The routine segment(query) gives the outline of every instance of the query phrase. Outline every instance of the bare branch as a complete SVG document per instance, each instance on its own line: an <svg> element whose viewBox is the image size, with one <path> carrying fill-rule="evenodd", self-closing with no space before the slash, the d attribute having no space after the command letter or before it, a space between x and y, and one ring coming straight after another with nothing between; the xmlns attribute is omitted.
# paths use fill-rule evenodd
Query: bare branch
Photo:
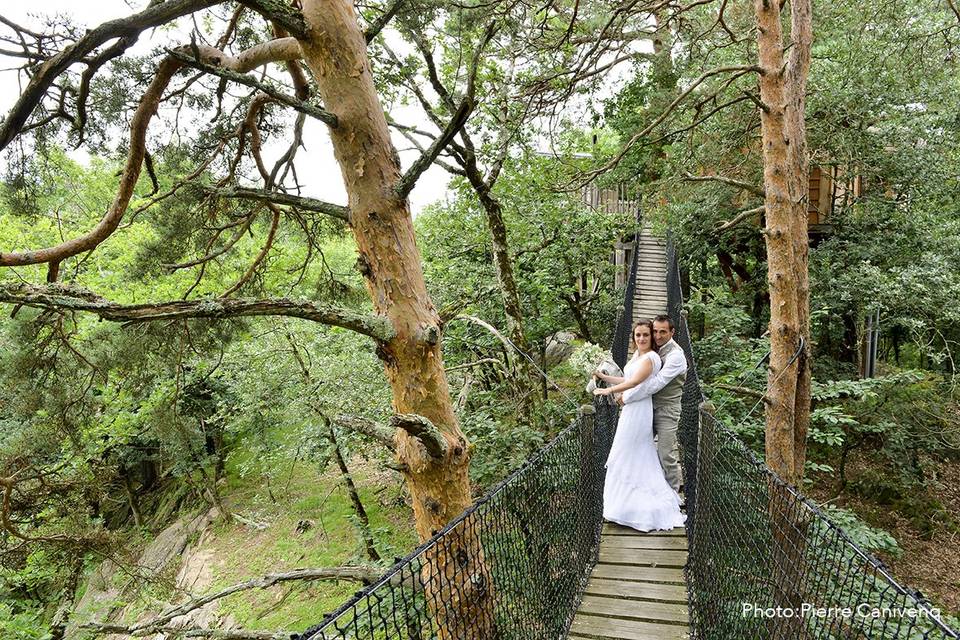
<svg viewBox="0 0 960 640"><path fill-rule="evenodd" d="M82 74L76 104L77 113L73 127L80 132L80 140L87 119L86 110L86 103L92 78L105 63L121 55L136 42L138 34L119 38L117 42L97 55L94 59L89 62L87 68Z"/></svg>
<svg viewBox="0 0 960 640"><path fill-rule="evenodd" d="M737 386L718 383L713 385L714 387L726 390L745 396L754 398L762 401L767 404L771 404L772 402L771 398L764 393L760 391L744 387Z"/></svg>
<svg viewBox="0 0 960 640"><path fill-rule="evenodd" d="M285 0L238 0L240 4L250 8L264 16L268 20L276 23L298 39L306 39L309 35L309 26L296 6Z"/></svg>
<svg viewBox="0 0 960 640"><path fill-rule="evenodd" d="M404 430L410 435L416 438L423 444L430 455L438 460L444 458L448 449L448 443L442 432L426 417L414 414L397 414L391 417L391 425L396 428Z"/></svg>
<svg viewBox="0 0 960 640"><path fill-rule="evenodd" d="M736 187L747 191L760 197L764 197L765 193L762 187L754 184L720 175L701 175L697 176L687 173L683 179L690 182L717 182Z"/></svg>
<svg viewBox="0 0 960 640"><path fill-rule="evenodd" d="M186 65L216 76L257 89L280 103L313 117L332 127L337 127L337 119L335 115L306 101L287 94L246 74L249 70L259 65L250 68L251 59L228 58L212 47L197 47L203 57L199 60L185 50L171 51L170 55ZM262 50L262 54L271 54L269 61L283 61L292 62L302 57L296 40L288 37L274 40L267 44L276 43L277 46Z"/></svg>
<svg viewBox="0 0 960 640"><path fill-rule="evenodd" d="M465 320L483 328L496 338L503 344L508 364L512 362L513 350L513 344L503 334L490 324L483 320L475 316L460 314L451 319L460 319Z"/></svg>
<svg viewBox="0 0 960 640"><path fill-rule="evenodd" d="M753 72L760 74L765 73L759 65L742 65L721 67L706 71L697 78L668 105L651 123L631 137L623 146L618 154L606 164L595 170L588 172L581 184L585 184L602 174L616 167L623 158L636 142L648 134L668 117L679 104L692 92L705 81L711 77L725 73L733 73L738 77Z"/></svg>
<svg viewBox="0 0 960 640"><path fill-rule="evenodd" d="M141 12L128 17L107 22L90 31L76 43L70 45L45 63L32 78L0 126L0 151L4 148L20 133L31 114L53 82L71 65L81 60L98 47L115 38L136 39L142 31L162 25L175 19L220 3L224 0L168 0L162 3L151 3Z"/></svg>
<svg viewBox="0 0 960 640"><path fill-rule="evenodd" d="M298 209L322 213L346 222L349 221L350 211L348 207L329 203L312 198L275 191L240 187L216 189L211 187L206 189L207 192L225 198L234 198L255 200L294 207Z"/></svg>
<svg viewBox="0 0 960 640"><path fill-rule="evenodd" d="M281 212L279 208L271 203L267 205L271 210L273 215L267 237L262 248L250 266L241 278L225 291L221 295L222 298L226 298L241 288L253 275L259 265L263 262L272 246L281 216Z"/></svg>
<svg viewBox="0 0 960 640"><path fill-rule="evenodd" d="M337 425L355 432L368 436L391 450L395 450L396 444L394 437L395 432L389 428L366 418L352 415L341 414L330 418L332 422Z"/></svg>
<svg viewBox="0 0 960 640"><path fill-rule="evenodd" d="M256 216L256 211L246 218L238 230L223 246L216 250L208 253L199 258L182 263L174 264L166 264L160 265L164 268L173 271L200 265L216 258L230 250L243 236L249 228L253 220ZM208 245L207 251L218 236L214 236L213 240Z"/></svg>
<svg viewBox="0 0 960 640"><path fill-rule="evenodd" d="M257 631L238 629L233 630L197 627L160 626L151 628L149 632L144 632L133 634L128 634L136 637L151 636L158 634L171 638L208 638L212 640L287 640L296 634L289 631ZM101 629L88 625L84 627L91 630L97 634L120 634L125 633L122 626L116 625L104 625Z"/></svg>
<svg viewBox="0 0 960 640"><path fill-rule="evenodd" d="M297 301L284 298L186 300L126 305L108 301L83 288L51 285L43 287L26 284L0 285L0 302L58 311L81 311L93 313L103 319L114 322L135 323L187 318L215 318L269 316L295 317L328 325L339 326L381 341L391 340L396 333L386 317L361 313L330 305L323 305L304 300Z"/></svg>
<svg viewBox="0 0 960 640"><path fill-rule="evenodd" d="M723 223L716 228L716 232L720 233L728 230L738 225L752 216L760 214L765 211L765 206L761 204L761 206L742 211L733 218L728 221Z"/></svg>
<svg viewBox="0 0 960 640"><path fill-rule="evenodd" d="M128 626L91 623L82 626L100 633L118 633L132 635L151 635L160 631L160 628L175 619L210 603L236 593L253 589L265 589L284 582L302 580L350 580L368 583L374 581L382 575L383 571L380 567L360 566L334 567L297 569L288 572L267 574L261 577L232 585L221 590L189 601L185 603L166 610L157 618ZM215 636L220 638L235 637L255 637L272 638L272 635L248 636Z"/></svg>
<svg viewBox="0 0 960 640"><path fill-rule="evenodd" d="M364 35L366 42L370 43L382 30L386 26L396 13L405 0L394 0L387 7L383 13L365 30Z"/></svg>
<svg viewBox="0 0 960 640"><path fill-rule="evenodd" d="M464 99L442 132L402 177L395 187L395 191L400 198L406 198L415 185L418 178L433 162L440 153L464 126L474 106L473 100L468 97Z"/></svg>

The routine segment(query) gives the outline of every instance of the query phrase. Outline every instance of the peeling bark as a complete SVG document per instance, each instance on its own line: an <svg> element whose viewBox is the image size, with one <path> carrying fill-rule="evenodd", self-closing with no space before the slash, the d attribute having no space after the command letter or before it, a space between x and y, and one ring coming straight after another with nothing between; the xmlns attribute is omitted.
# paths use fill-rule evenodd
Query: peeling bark
<svg viewBox="0 0 960 640"><path fill-rule="evenodd" d="M407 201L396 194L402 173L373 80L364 37L350 0L305 0L302 9L312 37L301 41L305 62L315 77L322 102L337 118L338 128L331 130L331 138L349 198L350 224L357 244L362 272L376 312L387 317L396 334L377 349L393 394L394 413L423 416L438 429L447 446L441 459L431 455L421 441L400 428L396 435L398 461L409 469L405 474L412 497L416 527L421 540L426 540L472 503L468 474L469 448L453 411L440 345L440 318L427 292ZM443 638L476 639L493 637L492 584L477 536L471 531L450 534L448 543L434 550L426 565L433 575L427 586Z"/></svg>

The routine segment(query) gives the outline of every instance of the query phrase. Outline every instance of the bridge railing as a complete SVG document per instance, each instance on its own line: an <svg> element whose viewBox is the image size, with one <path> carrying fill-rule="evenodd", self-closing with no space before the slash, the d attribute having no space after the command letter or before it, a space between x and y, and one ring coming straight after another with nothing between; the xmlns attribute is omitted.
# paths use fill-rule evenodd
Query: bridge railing
<svg viewBox="0 0 960 640"><path fill-rule="evenodd" d="M917 592L901 586L880 561L860 548L814 504L774 474L729 428L701 409L703 399L685 315L676 256L672 244L668 246L668 307L676 327L676 339L685 351L691 366L687 376L679 437L683 451L689 556L686 571L692 638L746 639L751 638L808 638L943 639L960 637L939 619L939 612Z"/></svg>
<svg viewBox="0 0 960 640"><path fill-rule="evenodd" d="M618 408L606 402L595 402L592 410L581 410L571 424L522 466L410 555L397 561L379 580L358 592L316 626L297 636L301 640L427 640L438 638L445 640L556 640L566 636L598 554L602 522L602 499L605 465L618 419ZM613 349L622 365L626 358L636 271L636 258L615 325Z"/></svg>

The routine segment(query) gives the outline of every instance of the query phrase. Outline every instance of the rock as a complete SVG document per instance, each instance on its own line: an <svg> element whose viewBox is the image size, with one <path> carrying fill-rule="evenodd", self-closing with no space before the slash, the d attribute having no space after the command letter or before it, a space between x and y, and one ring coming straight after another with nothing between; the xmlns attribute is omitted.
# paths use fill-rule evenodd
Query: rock
<svg viewBox="0 0 960 640"><path fill-rule="evenodd" d="M574 341L576 337L573 333L560 331L549 337L546 345L544 369L548 370L560 364L568 359L575 349Z"/></svg>
<svg viewBox="0 0 960 640"><path fill-rule="evenodd" d="M310 520L299 520L296 526L296 533L301 534L306 533L309 529L313 527L313 522Z"/></svg>
<svg viewBox="0 0 960 640"><path fill-rule="evenodd" d="M177 586L181 588L203 588L209 585L212 574L209 568L210 557L201 553L191 553L190 544L197 534L205 532L215 516L215 511L211 510L204 513L179 519L158 534L155 539L146 545L135 562L140 572L158 574L174 563L183 560L177 579ZM122 608L129 601L128 590L138 588L137 578L120 569L119 565L108 559L96 567L86 579L86 583L82 589L83 595L77 603L64 632L64 638L76 638L87 637L79 626L88 622L111 622L126 621L127 614L133 605ZM101 640L128 639L125 635L100 635ZM203 540L202 534L195 548L199 548Z"/></svg>

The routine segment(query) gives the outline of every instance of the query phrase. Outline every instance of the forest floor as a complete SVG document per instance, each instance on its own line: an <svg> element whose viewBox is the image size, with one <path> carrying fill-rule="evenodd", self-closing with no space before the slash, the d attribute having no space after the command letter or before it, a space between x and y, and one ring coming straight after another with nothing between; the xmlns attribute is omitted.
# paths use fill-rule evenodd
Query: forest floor
<svg viewBox="0 0 960 640"><path fill-rule="evenodd" d="M276 469L270 469L249 452L242 451L228 459L226 481L221 487L222 499L229 510L239 517L229 524L221 519L205 524L184 542L184 553L170 561L153 578L134 581L101 599L101 603L77 612L77 624L89 619L104 622L103 614L111 610L126 624L147 621L166 608L184 600L183 589L193 596L206 595L264 575L304 568L318 568L373 563L367 556L348 493L335 464L320 472L317 465L288 459ZM226 597L191 616L192 626L299 632L320 622L326 613L332 612L363 586L356 581L290 581L264 589L245 590ZM418 544L410 508L405 503L399 475L357 455L348 463L370 521L377 548L385 564L392 564L394 556L407 555ZM168 528L145 538L135 538L122 554L134 559L155 540L166 539L182 524L199 516L191 510L183 512ZM171 591L171 577L176 576L177 587Z"/></svg>
<svg viewBox="0 0 960 640"><path fill-rule="evenodd" d="M294 462L268 492L260 476L243 479L231 473L227 493L228 505L247 520L268 525L260 529L240 522L217 524L203 546L212 558L212 578L208 591L213 591L266 574L301 568L314 568L373 563L366 555L347 491L334 465L321 474L314 466ZM262 590L252 590L224 599L220 608L223 614L232 617L242 628L267 630L278 629L300 631L319 622L325 614L333 611L363 585L350 581L297 581ZM411 511L403 502L398 476L393 472L378 470L375 465L357 458L351 461L350 468L368 516L380 556L388 563L397 555L405 555L417 545Z"/></svg>

